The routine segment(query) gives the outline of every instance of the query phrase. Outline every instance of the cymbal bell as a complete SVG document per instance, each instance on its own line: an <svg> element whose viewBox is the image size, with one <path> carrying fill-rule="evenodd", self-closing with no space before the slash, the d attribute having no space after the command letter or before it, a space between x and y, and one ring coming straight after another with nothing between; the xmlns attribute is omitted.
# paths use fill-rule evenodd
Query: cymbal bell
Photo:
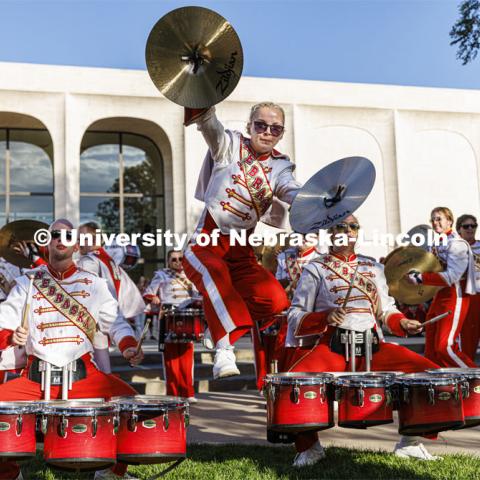
<svg viewBox="0 0 480 480"><path fill-rule="evenodd" d="M318 232L319 229L327 229L352 214L362 205L374 186L376 175L375 167L371 161L363 157L347 157L328 164L310 178L300 190L292 204L290 212L290 224L296 232L305 233Z"/></svg>
<svg viewBox="0 0 480 480"><path fill-rule="evenodd" d="M13 250L13 246L19 241L34 242L34 235L37 230L42 229L48 229L48 224L38 221L25 219L11 222L3 226L0 230L0 257L3 257L8 262L21 268L29 268L31 264L30 260Z"/></svg>
<svg viewBox="0 0 480 480"><path fill-rule="evenodd" d="M243 69L243 52L239 37L229 22L216 12L202 7L190 6L176 9L168 13L157 22L149 34L146 47L146 63L148 72L154 84L166 98L182 106L196 109L210 107L220 102L230 95L238 83Z"/></svg>
<svg viewBox="0 0 480 480"><path fill-rule="evenodd" d="M416 270L420 272L438 272L443 270L439 260L432 253L425 251L423 248L412 246L402 247L395 250L388 255L385 262L385 275L389 289L389 293L398 301L410 305L416 305L430 300L436 293L440 287L424 285L410 285L403 277L411 270Z"/></svg>

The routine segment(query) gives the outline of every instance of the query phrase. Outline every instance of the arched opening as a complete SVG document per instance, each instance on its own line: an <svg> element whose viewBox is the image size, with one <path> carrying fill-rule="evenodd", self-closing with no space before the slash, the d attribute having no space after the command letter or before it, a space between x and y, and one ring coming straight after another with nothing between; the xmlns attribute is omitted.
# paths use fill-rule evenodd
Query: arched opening
<svg viewBox="0 0 480 480"><path fill-rule="evenodd" d="M53 143L50 134L42 122L33 117L21 114L9 112L0 112L0 225L19 219L33 219L49 223L53 221L54 211Z"/></svg>

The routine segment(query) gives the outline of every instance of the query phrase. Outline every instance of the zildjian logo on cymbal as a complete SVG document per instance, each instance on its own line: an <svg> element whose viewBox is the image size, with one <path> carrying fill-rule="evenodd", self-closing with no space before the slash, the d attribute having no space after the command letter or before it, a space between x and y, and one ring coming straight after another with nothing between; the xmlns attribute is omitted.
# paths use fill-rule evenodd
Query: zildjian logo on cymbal
<svg viewBox="0 0 480 480"><path fill-rule="evenodd" d="M219 88L223 96L228 89L231 79L236 77L236 74L233 69L235 65L237 53L239 52L235 51L231 53L230 59L228 63L224 64L224 69L216 72L221 76L215 87L218 91Z"/></svg>

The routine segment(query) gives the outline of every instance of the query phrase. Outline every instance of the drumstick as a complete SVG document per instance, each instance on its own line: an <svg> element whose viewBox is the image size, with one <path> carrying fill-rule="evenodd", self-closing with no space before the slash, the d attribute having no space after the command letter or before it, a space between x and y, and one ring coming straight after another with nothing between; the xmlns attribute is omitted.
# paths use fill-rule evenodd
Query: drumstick
<svg viewBox="0 0 480 480"><path fill-rule="evenodd" d="M426 325L434 323L446 317L452 313L451 311L448 311L435 317L427 321L422 324L422 328Z"/></svg>
<svg viewBox="0 0 480 480"><path fill-rule="evenodd" d="M140 351L142 345L146 337L150 324L152 321L152 317L150 317L146 319L144 327L141 335L139 339L136 347L136 351L135 355L138 355Z"/></svg>
<svg viewBox="0 0 480 480"><path fill-rule="evenodd" d="M31 298L33 286L34 275L32 274L28 274L27 276L29 279L29 286L28 288L26 302L24 307L21 326L23 327L21 328L27 329L28 327L28 320L31 302Z"/></svg>
<svg viewBox="0 0 480 480"><path fill-rule="evenodd" d="M351 280L349 284L349 287L345 298L342 305L342 308L345 308L349 300L357 275L358 267L359 267L359 263L358 262Z"/></svg>

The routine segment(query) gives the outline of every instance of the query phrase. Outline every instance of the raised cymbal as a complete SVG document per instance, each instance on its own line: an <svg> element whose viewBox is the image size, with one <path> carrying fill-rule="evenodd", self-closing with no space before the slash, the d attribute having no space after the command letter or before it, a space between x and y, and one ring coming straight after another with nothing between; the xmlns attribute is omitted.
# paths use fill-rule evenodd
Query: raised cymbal
<svg viewBox="0 0 480 480"><path fill-rule="evenodd" d="M33 220L17 220L4 225L0 230L0 257L2 257L9 262L21 268L29 268L31 264L30 260L19 254L12 249L16 242L22 241L33 242L35 232L40 229L48 229L48 225L42 222Z"/></svg>
<svg viewBox="0 0 480 480"><path fill-rule="evenodd" d="M363 157L347 157L328 164L309 179L298 193L292 205L290 212L290 224L296 232L305 233L316 232L320 229L327 229L355 212L361 205L367 197L372 189L375 181L376 175L375 167L371 161Z"/></svg>
<svg viewBox="0 0 480 480"><path fill-rule="evenodd" d="M389 254L386 260L385 267L385 273L390 295L400 302L410 305L416 305L431 300L440 287L421 285L410 285L403 277L411 270L416 270L420 272L437 272L442 271L441 265L437 258L431 253L419 247L409 246L407 247L400 247Z"/></svg>
<svg viewBox="0 0 480 480"><path fill-rule="evenodd" d="M413 226L407 233L407 234L411 240L414 235L418 235L418 239L416 239L416 246L428 251L428 237L430 230L433 236L433 230L430 225L424 224ZM422 238L422 236L424 240L422 244L418 244L418 240Z"/></svg>
<svg viewBox="0 0 480 480"><path fill-rule="evenodd" d="M243 69L243 52L239 37L229 22L216 12L202 7L190 6L176 9L168 13L157 22L150 33L146 47L146 62L148 72L153 82L163 95L175 103L190 108L206 108L218 103L230 95L238 83Z"/></svg>

